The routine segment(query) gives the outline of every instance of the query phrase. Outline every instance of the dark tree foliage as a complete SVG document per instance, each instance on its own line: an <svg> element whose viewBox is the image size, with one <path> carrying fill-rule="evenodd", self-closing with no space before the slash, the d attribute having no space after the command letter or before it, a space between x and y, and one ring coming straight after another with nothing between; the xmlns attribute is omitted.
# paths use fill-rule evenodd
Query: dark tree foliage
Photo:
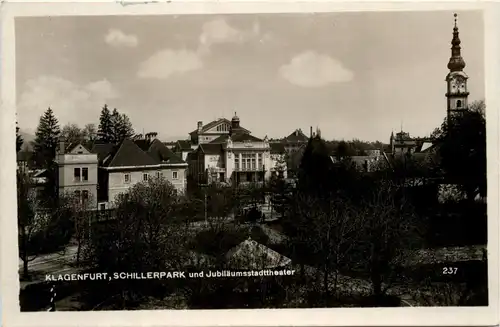
<svg viewBox="0 0 500 327"><path fill-rule="evenodd" d="M459 115L453 115L442 124L441 133L437 134L436 143L438 147L438 153L440 157L440 162L445 178L451 183L455 183L460 185L467 196L468 200L473 200L479 194L485 197L486 193L486 136L485 105L483 101L472 103L468 110Z"/></svg>
<svg viewBox="0 0 500 327"><path fill-rule="evenodd" d="M290 205L292 193L292 189L289 183L287 183L285 179L278 176L271 177L269 184L269 189L271 196L270 198L273 208L278 214L280 218L284 217L286 212Z"/></svg>
<svg viewBox="0 0 500 327"><path fill-rule="evenodd" d="M21 149L24 142L23 138L22 137L19 132L20 130L20 129L17 124L17 121L16 123L16 152L19 152Z"/></svg>
<svg viewBox="0 0 500 327"><path fill-rule="evenodd" d="M111 119L111 140L115 143L119 143L126 139L131 137L135 134L131 123L129 117L124 114L120 114L116 108L112 112L110 119Z"/></svg>
<svg viewBox="0 0 500 327"><path fill-rule="evenodd" d="M97 138L100 142L107 143L109 142L117 144L121 142L125 139L130 138L135 135L132 125L128 116L120 113L116 108L111 112L105 104L101 111L100 120L97 133Z"/></svg>
<svg viewBox="0 0 500 327"><path fill-rule="evenodd" d="M305 149L300 166L298 177L298 188L307 193L315 193L326 197L331 191L331 179L333 164L325 143L319 136L316 136L310 139Z"/></svg>
<svg viewBox="0 0 500 327"><path fill-rule="evenodd" d="M98 229L92 231L91 240L86 257L96 271L109 273L118 272L126 272L183 271L183 267L188 263L189 254L186 250L187 236L187 226L178 221L178 199L174 187L166 180L158 178L134 185L127 193L121 194L116 202L116 207L112 214L114 219ZM105 301L117 301L121 308L126 308L143 296L149 296L161 291L166 286L160 279L148 282L115 281L111 283L97 284L89 291L89 303Z"/></svg>
<svg viewBox="0 0 500 327"><path fill-rule="evenodd" d="M47 181L44 186L42 199L43 201L42 205L47 208L53 208L56 206L58 189L57 186L57 165L55 161L59 143L60 129L57 118L55 116L51 108L48 108L41 117L37 128L33 151L34 164L36 168L46 170Z"/></svg>
<svg viewBox="0 0 500 327"><path fill-rule="evenodd" d="M34 143L34 151L37 168L46 168L50 166L55 158L57 150L60 133L58 121L51 108L48 108L41 117L36 132L36 137Z"/></svg>
<svg viewBox="0 0 500 327"><path fill-rule="evenodd" d="M337 160L342 160L353 156L357 154L355 149L351 144L344 141L340 141L337 146L336 153Z"/></svg>
<svg viewBox="0 0 500 327"><path fill-rule="evenodd" d="M19 256L23 262L23 278L29 278L28 263L36 258L40 254L53 252L59 250L68 244L73 231L73 226L71 222L71 215L68 215L64 207L57 207L50 210L46 210L41 206L42 202L37 195L36 185L28 174L22 171L17 171L17 178L18 231Z"/></svg>
<svg viewBox="0 0 500 327"><path fill-rule="evenodd" d="M111 114L106 104L104 106L101 111L99 124L98 127L97 136L98 140L104 143L112 142L113 141L112 137L113 133L113 127L112 123Z"/></svg>

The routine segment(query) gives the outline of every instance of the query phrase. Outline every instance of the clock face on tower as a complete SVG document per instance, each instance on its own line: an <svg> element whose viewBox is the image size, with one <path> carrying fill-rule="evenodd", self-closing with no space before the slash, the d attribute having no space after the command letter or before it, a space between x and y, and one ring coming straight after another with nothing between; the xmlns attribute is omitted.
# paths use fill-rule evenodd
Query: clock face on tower
<svg viewBox="0 0 500 327"><path fill-rule="evenodd" d="M461 76L454 76L450 81L450 87L451 87L450 91L453 93L462 93L466 92L466 79Z"/></svg>

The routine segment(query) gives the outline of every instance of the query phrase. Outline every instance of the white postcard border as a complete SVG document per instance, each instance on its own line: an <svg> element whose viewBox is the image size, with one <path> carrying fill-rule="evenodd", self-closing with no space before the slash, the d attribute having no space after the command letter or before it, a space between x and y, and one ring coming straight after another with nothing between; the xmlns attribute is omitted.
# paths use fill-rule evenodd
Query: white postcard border
<svg viewBox="0 0 500 327"><path fill-rule="evenodd" d="M177 0L170 3L125 4L132 1L100 3L65 2L49 3L2 3L1 66L0 156L3 165L0 171L1 261L1 280L3 321L6 326L94 326L98 325L113 326L150 326L157 325L180 326L241 326L330 325L354 326L395 325L447 325L462 326L498 324L498 291L499 225L498 220L499 148L498 117L500 80L500 25L500 6L496 3L466 1L454 2L449 1L436 3L429 1L414 3L400 1L355 3L335 1L297 2L279 1L255 1L251 2L235 1L202 2ZM93 15L150 15L173 14L257 13L354 11L411 10L484 10L485 32L485 76L487 115L488 191L488 240L489 307L460 307L406 308L318 309L188 310L80 312L20 313L19 308L19 290L16 209L14 138L16 105L15 64L15 44L14 17L26 16Z"/></svg>

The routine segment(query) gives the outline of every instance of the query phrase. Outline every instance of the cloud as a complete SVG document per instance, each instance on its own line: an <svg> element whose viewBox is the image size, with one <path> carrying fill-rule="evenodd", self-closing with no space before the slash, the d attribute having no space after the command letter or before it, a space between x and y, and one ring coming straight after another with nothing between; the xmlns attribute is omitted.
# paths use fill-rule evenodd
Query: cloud
<svg viewBox="0 0 500 327"><path fill-rule="evenodd" d="M203 65L198 53L188 50L178 50L166 49L157 52L140 64L138 74L139 77L144 78L150 78L165 79L174 74L179 74L200 69Z"/></svg>
<svg viewBox="0 0 500 327"><path fill-rule="evenodd" d="M210 54L212 47L219 44L234 43L241 43L246 41L253 37L257 37L260 33L260 25L256 21L250 30L244 31L235 28L231 26L222 18L218 18L204 23L199 39L198 48L194 50L181 49L181 50L167 48L157 52L143 62L139 64L138 77L143 78L147 78L166 79L175 74L180 74L201 69L203 66L203 59Z"/></svg>
<svg viewBox="0 0 500 327"><path fill-rule="evenodd" d="M118 29L110 29L106 35L105 38L106 43L112 46L118 47L119 46L132 47L136 47L138 44L138 38L134 35L130 34L126 34L122 31Z"/></svg>
<svg viewBox="0 0 500 327"><path fill-rule="evenodd" d="M61 125L71 122L77 123L81 125L88 123L96 123L99 117L99 113L103 105L108 101L118 97L118 93L113 86L108 80L101 80L82 85L77 84L68 80L54 76L42 76L27 81L18 100L17 110L19 118L19 124L24 129L32 129L36 128L39 118L48 107L52 108Z"/></svg>
<svg viewBox="0 0 500 327"><path fill-rule="evenodd" d="M201 33L199 37L199 47L198 51L201 55L205 55L209 54L211 49L214 45L232 43L240 44L260 36L260 25L258 21L255 21L250 30L243 30L237 29L228 24L223 18L218 18L208 22L203 25Z"/></svg>
<svg viewBox="0 0 500 327"><path fill-rule="evenodd" d="M351 71L344 67L342 63L335 59L326 55L320 54L313 51L305 51L293 57L289 63L280 68L280 75L292 84L304 87L321 87L333 83L347 82L353 79L353 74Z"/></svg>
<svg viewBox="0 0 500 327"><path fill-rule="evenodd" d="M201 34L199 38L200 48L202 52L208 51L212 45L216 44L229 43L233 43L242 42L244 33L232 27L223 19L219 18L208 22L203 25Z"/></svg>

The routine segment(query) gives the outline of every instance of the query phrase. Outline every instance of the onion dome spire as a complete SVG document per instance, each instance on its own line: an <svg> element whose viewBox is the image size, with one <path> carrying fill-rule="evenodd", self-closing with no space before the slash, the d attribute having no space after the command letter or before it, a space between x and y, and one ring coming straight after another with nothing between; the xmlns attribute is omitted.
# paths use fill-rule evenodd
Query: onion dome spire
<svg viewBox="0 0 500 327"><path fill-rule="evenodd" d="M455 20L454 18L455 24L453 30L453 37L451 43L452 44L451 51L451 56L447 67L451 72L458 71L462 71L466 65L464 60L461 55L461 48L460 46L461 42L459 38L459 31L457 25L457 13L454 14Z"/></svg>

